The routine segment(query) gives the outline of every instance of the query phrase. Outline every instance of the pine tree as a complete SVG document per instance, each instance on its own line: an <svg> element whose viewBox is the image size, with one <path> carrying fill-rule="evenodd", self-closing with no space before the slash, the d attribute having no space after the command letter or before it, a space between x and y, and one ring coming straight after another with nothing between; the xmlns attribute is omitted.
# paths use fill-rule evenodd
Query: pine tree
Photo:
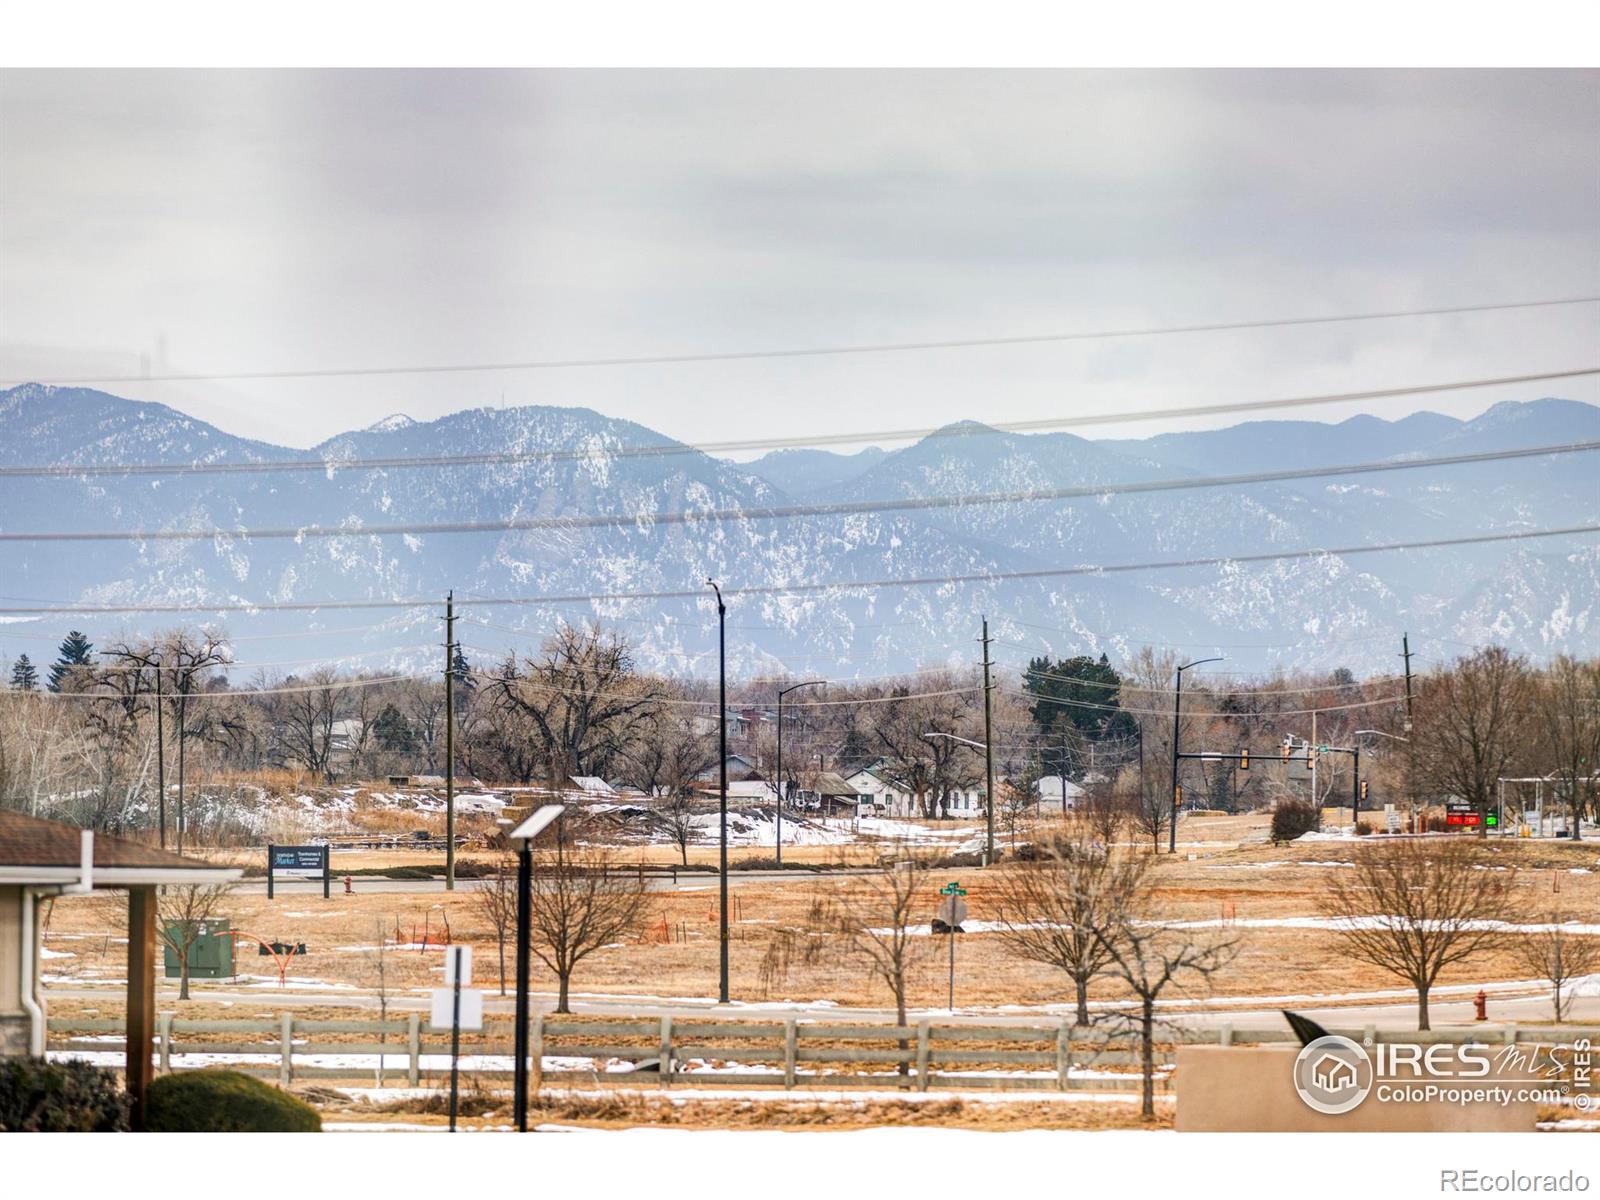
<svg viewBox="0 0 1600 1200"><path fill-rule="evenodd" d="M451 670L454 680L454 707L458 718L465 710L477 685L468 660L458 643L454 650L451 661Z"/></svg>
<svg viewBox="0 0 1600 1200"><path fill-rule="evenodd" d="M39 679L37 671L27 655L23 654L14 662L11 677L11 687L16 690L27 691L37 691L39 683Z"/></svg>
<svg viewBox="0 0 1600 1200"><path fill-rule="evenodd" d="M374 723L373 730L378 746L383 751L397 753L410 753L416 750L416 739L409 723L394 704L388 703L380 712Z"/></svg>
<svg viewBox="0 0 1600 1200"><path fill-rule="evenodd" d="M83 633L75 630L70 632L60 644L58 660L50 669L47 687L52 692L60 692L64 684L70 682L73 674L81 674L92 662L93 646Z"/></svg>

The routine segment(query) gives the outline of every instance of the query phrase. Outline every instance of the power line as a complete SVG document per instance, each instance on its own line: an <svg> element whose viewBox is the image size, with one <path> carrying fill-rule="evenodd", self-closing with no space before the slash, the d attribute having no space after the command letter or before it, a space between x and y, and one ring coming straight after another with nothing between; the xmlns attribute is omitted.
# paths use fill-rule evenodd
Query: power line
<svg viewBox="0 0 1600 1200"><path fill-rule="evenodd" d="M666 526L945 509L1243 485L1312 478L1407 470L1579 453L1600 449L1600 440L1520 449L1226 475L943 496L661 512L508 518L499 520L385 524L362 526L321 526L139 530L57 531L0 531L0 542L154 541L191 541L237 538L249 540L462 534Z"/></svg>
<svg viewBox="0 0 1600 1200"><path fill-rule="evenodd" d="M1241 720L1250 719L1274 719L1282 717L1361 709L1403 703L1404 695L1373 700L1310 708L1277 710L1263 713L1233 712L1205 712L1185 711L1183 716ZM1002 689L1018 697L1052 705L1171 718L1171 710L1133 708L1120 705L1052 698L1012 689Z"/></svg>
<svg viewBox="0 0 1600 1200"><path fill-rule="evenodd" d="M1571 379L1600 374L1600 366L1565 370L1296 397L1123 411L985 424L965 422L952 425L693 443L667 443L606 448L607 459L648 458L697 453L711 455L748 451L910 441L932 438L980 436L996 433L1031 433L1079 427L1267 411ZM292 459L231 463L35 464L0 468L0 476L77 477L131 475L187 475L444 467L590 460L596 450L540 451L357 459Z"/></svg>
<svg viewBox="0 0 1600 1200"><path fill-rule="evenodd" d="M1048 334L909 342L847 344L822 347L518 361L433 365L300 369L85 377L35 381L49 385L222 381L439 374L619 367L891 353L1042 344L1275 328L1578 305L1600 301L1600 296L1582 296L1541 300L1330 315L1152 327L1136 327Z"/></svg>
<svg viewBox="0 0 1600 1200"><path fill-rule="evenodd" d="M233 689L187 693L187 699L191 701L251 696L298 694L331 690L346 690L377 686L402 681L432 679L436 673L419 674L397 674L385 676L332 681L304 685L250 689ZM116 692L45 692L23 693L27 695L51 700L80 699L118 702L139 698ZM152 697L154 692L146 692L143 696Z"/></svg>
<svg viewBox="0 0 1600 1200"><path fill-rule="evenodd" d="M725 597L860 591L879 588L939 586L957 583L991 583L1011 580L1059 578L1316 558L1343 557L1383 552L1441 548L1600 533L1600 523L1502 533L1336 547L1325 547L1151 561L946 575L742 586L723 589ZM434 597L393 600L341 600L207 604L142 604L56 607L0 607L0 615L68 614L297 611L416 608L438 603ZM649 600L704 598L704 589L687 589L578 595L486 598L471 602L481 606L547 605L555 602Z"/></svg>

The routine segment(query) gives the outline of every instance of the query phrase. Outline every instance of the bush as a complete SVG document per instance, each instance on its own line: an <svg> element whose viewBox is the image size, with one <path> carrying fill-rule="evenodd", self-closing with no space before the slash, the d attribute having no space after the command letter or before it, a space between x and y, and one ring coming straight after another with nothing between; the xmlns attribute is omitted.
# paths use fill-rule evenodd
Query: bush
<svg viewBox="0 0 1600 1200"><path fill-rule="evenodd" d="M112 1071L78 1060L51 1063L42 1058L22 1058L0 1059L0 1132L107 1132L128 1130L129 1101Z"/></svg>
<svg viewBox="0 0 1600 1200"><path fill-rule="evenodd" d="M1321 813L1319 808L1308 801L1292 798L1286 798L1279 801L1274 807L1272 815L1271 836L1274 844L1293 840L1307 833L1320 829Z"/></svg>
<svg viewBox="0 0 1600 1200"><path fill-rule="evenodd" d="M318 1112L301 1100L262 1081L235 1071L209 1069L169 1074L153 1080L148 1093L147 1129L157 1132L319 1132L322 1126Z"/></svg>

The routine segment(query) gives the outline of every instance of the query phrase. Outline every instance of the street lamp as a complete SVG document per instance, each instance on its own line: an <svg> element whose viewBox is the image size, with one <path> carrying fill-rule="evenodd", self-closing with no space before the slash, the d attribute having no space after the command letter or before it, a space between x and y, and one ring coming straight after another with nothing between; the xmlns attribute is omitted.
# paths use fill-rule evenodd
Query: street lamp
<svg viewBox="0 0 1600 1200"><path fill-rule="evenodd" d="M776 861L778 866L782 867L782 810L785 797L785 785L782 766L783 748L783 699L787 693L804 688L826 684L827 680L812 680L794 684L786 688L779 689L777 695L777 735L776 756L777 810L776 827Z"/></svg>
<svg viewBox="0 0 1600 1200"><path fill-rule="evenodd" d="M528 1067L529 979L530 965L532 865L531 843L535 837L564 812L566 806L555 804L540 807L508 835L518 851L515 1025L514 1036L514 1116L518 1132L526 1132L528 1105Z"/></svg>
<svg viewBox="0 0 1600 1200"><path fill-rule="evenodd" d="M727 726L726 664L725 655L725 621L726 607L715 579L708 579L707 583L715 593L719 625L719 837L720 849L719 872L720 900L719 963L719 1002L726 1005L730 1000L729 969L728 880Z"/></svg>
<svg viewBox="0 0 1600 1200"><path fill-rule="evenodd" d="M994 797L992 793L986 797L986 849L982 865L987 866L994 860ZM987 756L989 748L987 744L944 732L929 732L922 735L924 739L944 738L985 751Z"/></svg>
<svg viewBox="0 0 1600 1200"><path fill-rule="evenodd" d="M1172 811L1169 829L1169 853L1176 854L1176 828L1178 820L1178 782L1180 722L1182 677L1185 670L1202 664L1224 660L1222 655L1186 663L1177 667L1174 709L1174 724L1172 742L1171 795L1172 803Z"/></svg>

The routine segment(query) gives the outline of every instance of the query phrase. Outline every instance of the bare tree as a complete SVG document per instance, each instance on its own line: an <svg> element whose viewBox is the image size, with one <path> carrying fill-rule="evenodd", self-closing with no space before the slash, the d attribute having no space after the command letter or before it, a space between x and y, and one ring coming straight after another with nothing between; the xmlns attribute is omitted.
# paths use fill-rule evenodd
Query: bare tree
<svg viewBox="0 0 1600 1200"><path fill-rule="evenodd" d="M1565 927L1572 920L1571 916L1554 908L1543 917L1543 927L1534 932L1520 933L1513 943L1513 949L1521 963L1551 984L1554 1021L1561 1023L1570 1010L1571 996L1563 994L1573 981L1600 970L1600 939L1577 933Z"/></svg>
<svg viewBox="0 0 1600 1200"><path fill-rule="evenodd" d="M517 905L515 861L510 855L502 855L496 860L494 873L477 886L473 894L478 913L486 920L493 930L496 938L498 961L499 991L502 996L506 994L506 946L515 929Z"/></svg>
<svg viewBox="0 0 1600 1200"><path fill-rule="evenodd" d="M637 930L649 910L651 900L638 881L616 871L615 857L607 849L583 849L559 845L554 856L541 861L534 871L531 910L531 949L558 978L558 1013L569 1013L569 985L574 970L589 954Z"/></svg>
<svg viewBox="0 0 1600 1200"><path fill-rule="evenodd" d="M228 882L208 885L195 884L171 886L163 890L158 900L159 935L164 945L172 950L178 961L180 976L179 1000L189 1000L189 957L204 925L220 916L220 907L236 886Z"/></svg>
<svg viewBox="0 0 1600 1200"><path fill-rule="evenodd" d="M1130 853L1115 856L1103 885L1113 900L1114 913L1109 913L1095 935L1108 957L1107 971L1132 991L1136 1006L1132 1013L1112 1013L1110 1021L1131 1024L1137 1038L1141 1075L1141 1114L1147 1119L1154 1117L1154 1045L1157 1022L1156 1008L1161 995L1170 985L1182 989L1191 981L1206 984L1232 960L1237 949L1238 937L1230 932L1208 934L1172 921L1155 907L1144 856Z"/></svg>
<svg viewBox="0 0 1600 1200"><path fill-rule="evenodd" d="M619 635L603 633L598 625L578 626L563 624L544 644L539 656L518 662L510 658L492 682L499 703L522 714L531 721L554 785L569 775L598 773L619 747L629 742L653 715L661 695L659 685L635 673L629 647Z"/></svg>
<svg viewBox="0 0 1600 1200"><path fill-rule="evenodd" d="M1543 755L1553 765L1556 790L1565 796L1569 809L1570 835L1575 841L1581 837L1581 822L1586 812L1592 811L1600 818L1600 661L1580 662L1563 654L1552 661L1539 686L1539 709L1543 738Z"/></svg>
<svg viewBox="0 0 1600 1200"><path fill-rule="evenodd" d="M1421 772L1434 788L1471 803L1479 816L1478 836L1487 837L1487 814L1495 799L1499 780L1528 751L1534 723L1534 680L1522 658L1512 656L1500 647L1485 647L1425 680L1415 737Z"/></svg>
<svg viewBox="0 0 1600 1200"><path fill-rule="evenodd" d="M1510 874L1486 871L1493 859L1470 840L1455 838L1412 839L1358 847L1350 870L1332 872L1323 909L1338 920L1337 931L1347 955L1404 978L1418 992L1418 1030L1430 1030L1429 993L1443 968L1499 945L1505 938L1496 923L1504 921L1510 909Z"/></svg>
<svg viewBox="0 0 1600 1200"><path fill-rule="evenodd" d="M378 1002L380 1022L378 1066L376 1076L376 1086L382 1087L384 1083L385 1057L384 1047L387 1039L387 1013L394 965L391 960L391 949L385 924L382 918L377 918L373 926L373 944L364 953L365 962Z"/></svg>
<svg viewBox="0 0 1600 1200"><path fill-rule="evenodd" d="M928 871L914 856L911 844L902 842L886 854L878 870L855 881L847 893L816 894L801 924L776 930L760 967L764 986L783 979L794 964L812 965L840 955L856 960L887 987L894 998L898 1026L906 1025L909 977L915 965L932 950L932 939L916 928L925 908L933 906ZM903 1062L899 1073L908 1073Z"/></svg>
<svg viewBox="0 0 1600 1200"><path fill-rule="evenodd" d="M1084 826L1077 826L1039 843L1040 861L1016 863L1000 872L993 892L999 940L1013 955L1062 970L1075 985L1077 1024L1089 1025L1088 990L1090 983L1104 973L1111 962L1111 940L1131 901L1130 891L1141 885L1148 856L1119 850L1111 843L1094 838Z"/></svg>
<svg viewBox="0 0 1600 1200"><path fill-rule="evenodd" d="M622 778L649 795L653 817L677 845L683 865L688 866L687 849L697 831L696 818L702 808L694 801L693 788L698 777L717 763L717 740L697 729L695 718L682 712L660 711L643 727L637 740L623 754Z"/></svg>

